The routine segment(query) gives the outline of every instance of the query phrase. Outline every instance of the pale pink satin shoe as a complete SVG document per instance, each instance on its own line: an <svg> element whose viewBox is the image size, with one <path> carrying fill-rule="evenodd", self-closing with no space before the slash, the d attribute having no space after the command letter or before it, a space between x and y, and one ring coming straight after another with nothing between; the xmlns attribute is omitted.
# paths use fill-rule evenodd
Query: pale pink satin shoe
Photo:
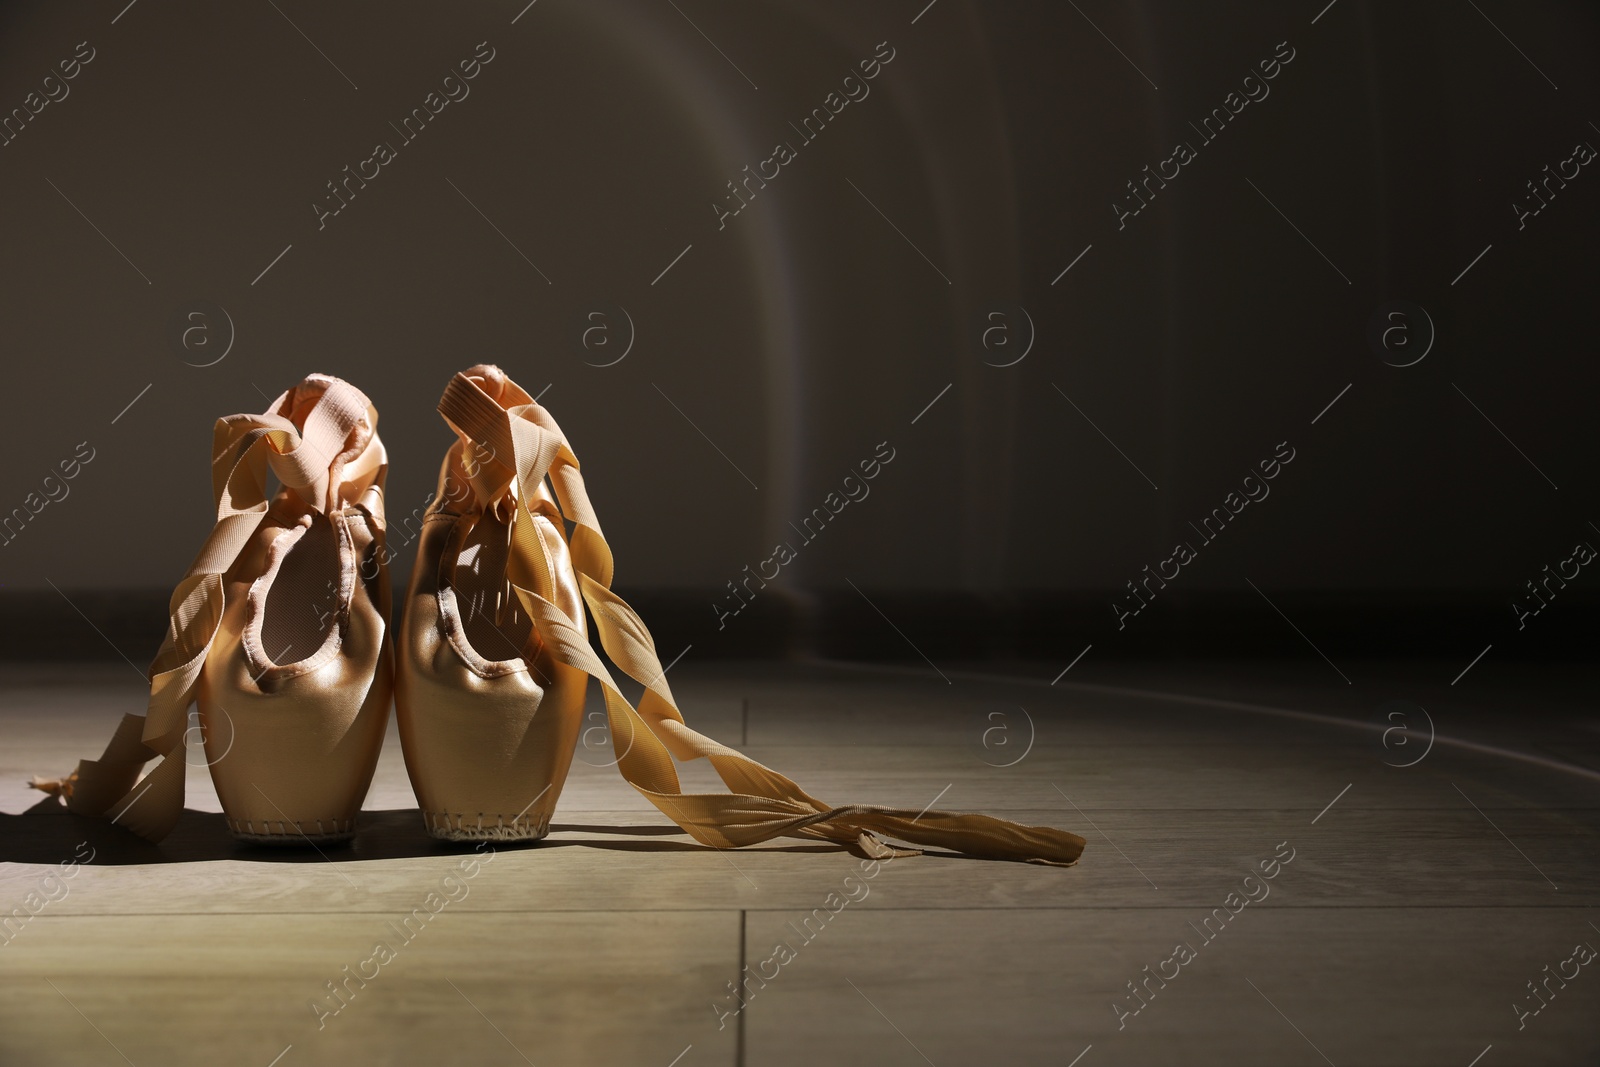
<svg viewBox="0 0 1600 1067"><path fill-rule="evenodd" d="M273 843L333 842L351 837L381 749L392 691L392 656L387 628L391 600L384 547L383 489L388 459L376 431L377 413L363 393L337 378L314 373L275 400L264 415L232 415L216 422L211 463L218 522L172 599L169 632L152 666L148 716L126 715L102 758L84 762L66 779L33 783L62 796L75 813L105 816L155 841L168 835L183 807L187 709L197 702L207 761L231 833L247 841ZM282 485L268 502L268 470ZM148 777L138 778L146 761L162 759Z"/></svg>
<svg viewBox="0 0 1600 1067"><path fill-rule="evenodd" d="M977 814L824 803L772 768L689 728L677 706L648 628L611 586L615 565L570 443L551 415L496 367L480 365L453 376L438 407L458 437L443 463L437 495L426 516L400 636L395 703L406 762L429 834L446 840L535 839L545 835L573 757L588 679L599 683L620 776L698 842L716 848L740 847L785 836L833 841L878 859L907 854L884 837L995 858L1071 866L1084 849L1084 838L1052 827L1028 826ZM683 793L675 762L706 758L729 792ZM588 637L591 620L607 659L644 689L636 706L625 697Z"/></svg>
<svg viewBox="0 0 1600 1067"><path fill-rule="evenodd" d="M518 510L513 502L522 489L508 468L499 468L504 484L483 481L492 462L464 435L450 448L442 464L436 495L425 515L399 637L396 712L407 767L429 834L444 840L531 840L544 837L570 766L581 721L587 675L557 659L540 638L513 591L507 573ZM549 491L540 481L525 490L549 510L532 517L523 535L537 537L552 564L549 579L554 601L581 626L583 604ZM508 406L531 403L531 398L495 368L481 367L468 372L482 388Z"/></svg>

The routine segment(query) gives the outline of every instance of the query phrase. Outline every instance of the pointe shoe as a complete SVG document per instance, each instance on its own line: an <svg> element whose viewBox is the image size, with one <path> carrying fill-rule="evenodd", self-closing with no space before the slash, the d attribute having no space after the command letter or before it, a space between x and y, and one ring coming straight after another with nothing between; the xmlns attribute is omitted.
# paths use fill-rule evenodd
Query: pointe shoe
<svg viewBox="0 0 1600 1067"><path fill-rule="evenodd" d="M407 601L397 672L396 706L406 763L430 834L450 840L539 838L545 834L573 756L588 678L601 685L618 770L631 785L700 843L717 848L741 847L784 835L833 841L880 860L909 853L877 836L949 848L972 855L1066 866L1077 862L1085 839L1052 827L1027 826L976 814L852 805L831 808L783 775L687 727L676 705L648 629L633 609L610 589L614 564L569 441L549 413L496 367L479 365L451 379L438 410L459 436L442 465L437 497L427 513ZM684 794L673 761L707 758L730 792ZM636 708L624 697L588 639L587 607L608 660L645 689Z"/></svg>
<svg viewBox="0 0 1600 1067"><path fill-rule="evenodd" d="M215 424L212 467L218 523L171 600L172 624L150 672L151 692L148 717L126 716L101 760L83 761L68 779L33 784L64 796L75 813L106 816L154 841L167 836L182 809L187 709L197 702L207 761L231 834L246 841L275 844L333 843L350 838L374 771L387 723L393 671L387 623L391 606L384 545L383 492L388 460L376 430L377 414L361 391L335 377L313 374L275 400L264 415L231 415ZM283 486L268 503L265 480L269 468ZM138 781L140 767L157 756L163 760L151 774Z"/></svg>
<svg viewBox="0 0 1600 1067"><path fill-rule="evenodd" d="M441 467L436 494L425 515L402 623L396 685L396 713L406 764L429 835L442 840L534 840L544 837L571 762L581 720L587 675L552 656L512 591L506 568L514 562L512 538L519 495L525 492L537 511L521 532L536 539L553 564L544 589L577 626L583 626L583 606L553 500L542 480L521 488L509 468L496 464L464 434L449 450ZM529 396L492 366L467 371L476 385L505 407L533 403ZM503 478L494 482L487 473L493 467Z"/></svg>

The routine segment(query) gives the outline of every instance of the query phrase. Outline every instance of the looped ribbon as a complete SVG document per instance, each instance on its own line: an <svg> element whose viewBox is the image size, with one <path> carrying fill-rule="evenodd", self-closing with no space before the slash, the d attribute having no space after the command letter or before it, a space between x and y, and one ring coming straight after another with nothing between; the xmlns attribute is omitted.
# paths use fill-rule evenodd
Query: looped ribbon
<svg viewBox="0 0 1600 1067"><path fill-rule="evenodd" d="M700 843L717 848L743 847L784 835L821 839L852 847L870 857L884 858L912 851L889 846L876 835L983 857L1064 866L1075 864L1085 844L1083 837L1056 828L1027 826L983 815L909 810L866 805L830 806L808 794L791 779L689 728L673 698L650 633L638 614L610 588L615 566L569 442L549 412L492 367L457 374L448 385L437 408L462 440L462 460L479 509L502 507L509 492L515 504L505 576L534 625L534 636L558 661L584 671L601 685L621 776ZM563 517L574 524L568 541L571 563L607 657L622 672L645 687L637 708L625 698L589 642L583 620L570 618L554 601L553 563L535 529L533 518L541 513L564 531ZM726 794L684 794L672 759L707 758L730 792ZM558 508L537 491L548 476ZM478 381L496 381L500 396L491 398Z"/></svg>
<svg viewBox="0 0 1600 1067"><path fill-rule="evenodd" d="M184 801L187 712L197 697L202 670L226 608L225 577L268 513L267 477L268 469L312 511L331 516L373 484L387 460L375 432L377 413L363 393L340 379L314 374L276 399L265 414L241 414L220 418L214 426L211 469L216 511L215 525L169 601L170 626L148 671L149 697L146 715L125 714L99 760L84 760L64 779L33 778L32 787L63 797L70 812L89 816L103 816L151 841L162 841L176 824ZM157 757L162 762L141 780L141 768ZM301 429L291 417L308 402ZM350 445L351 433L364 424L366 433Z"/></svg>

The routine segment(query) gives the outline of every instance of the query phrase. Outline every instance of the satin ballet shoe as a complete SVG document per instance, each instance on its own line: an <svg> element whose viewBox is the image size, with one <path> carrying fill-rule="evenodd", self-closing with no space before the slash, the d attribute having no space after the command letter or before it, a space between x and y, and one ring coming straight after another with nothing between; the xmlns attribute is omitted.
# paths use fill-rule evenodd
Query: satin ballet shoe
<svg viewBox="0 0 1600 1067"><path fill-rule="evenodd" d="M500 485L484 482L489 466L506 473L463 435L444 456L435 495L425 515L404 609L396 682L396 715L406 764L428 833L442 840L533 840L544 837L569 768L581 722L587 675L555 657L512 592L508 568L518 560L512 534L536 539L552 566L544 589L575 625L582 625L583 604L552 498L541 480L530 481L527 495L534 508L522 523L516 502L523 492L513 476ZM508 406L533 401L495 368L472 370L478 387Z"/></svg>
<svg viewBox="0 0 1600 1067"><path fill-rule="evenodd" d="M647 626L612 589L613 561L570 443L550 414L496 367L479 365L452 378L438 408L459 438L445 457L436 498L429 508L407 600L397 672L396 705L406 763L430 834L450 840L543 837L569 768L582 717L584 688L590 678L601 686L618 771L648 800L702 845L737 848L783 836L829 840L876 859L913 852L889 841L944 847L976 856L1067 866L1077 862L1085 839L1054 827L1025 826L983 815L822 803L785 776L689 728L675 703ZM683 794L673 760L707 759L730 792ZM609 662L644 687L637 708L624 697L588 636L590 618Z"/></svg>
<svg viewBox="0 0 1600 1067"><path fill-rule="evenodd" d="M216 422L211 456L217 523L170 602L170 627L149 673L150 696L147 716L126 715L101 759L83 761L67 779L34 782L36 787L61 795L74 813L104 816L156 842L168 835L183 807L187 709L197 703L205 754L230 833L246 841L273 844L333 843L351 837L383 743L392 691L393 663L386 626L391 606L384 545L383 489L388 465L373 406L359 390L336 378L314 373L275 400L264 415L232 415ZM269 469L282 486L268 501ZM141 780L140 769L156 757L162 762Z"/></svg>

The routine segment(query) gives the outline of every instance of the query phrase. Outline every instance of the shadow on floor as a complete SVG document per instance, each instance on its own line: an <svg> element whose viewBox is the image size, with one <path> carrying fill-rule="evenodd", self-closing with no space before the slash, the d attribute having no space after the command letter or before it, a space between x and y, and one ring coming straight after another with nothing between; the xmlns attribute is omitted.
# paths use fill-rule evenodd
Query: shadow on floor
<svg viewBox="0 0 1600 1067"><path fill-rule="evenodd" d="M104 820L71 814L55 797L47 797L20 815L0 814L0 862L54 864L72 860L87 843L95 865L115 866L232 860L269 863L352 862L470 853L475 844L438 841L427 834L416 809L361 811L356 836L351 842L332 845L261 845L238 841L228 831L222 814L184 809L173 832L158 845ZM691 841L605 840L606 835L629 838L683 835L677 826L606 826L555 823L551 833L597 835L595 840L559 838L535 842L491 842L497 852L542 848L583 847L632 852L719 852ZM829 844L746 847L745 852L832 852L841 850Z"/></svg>

